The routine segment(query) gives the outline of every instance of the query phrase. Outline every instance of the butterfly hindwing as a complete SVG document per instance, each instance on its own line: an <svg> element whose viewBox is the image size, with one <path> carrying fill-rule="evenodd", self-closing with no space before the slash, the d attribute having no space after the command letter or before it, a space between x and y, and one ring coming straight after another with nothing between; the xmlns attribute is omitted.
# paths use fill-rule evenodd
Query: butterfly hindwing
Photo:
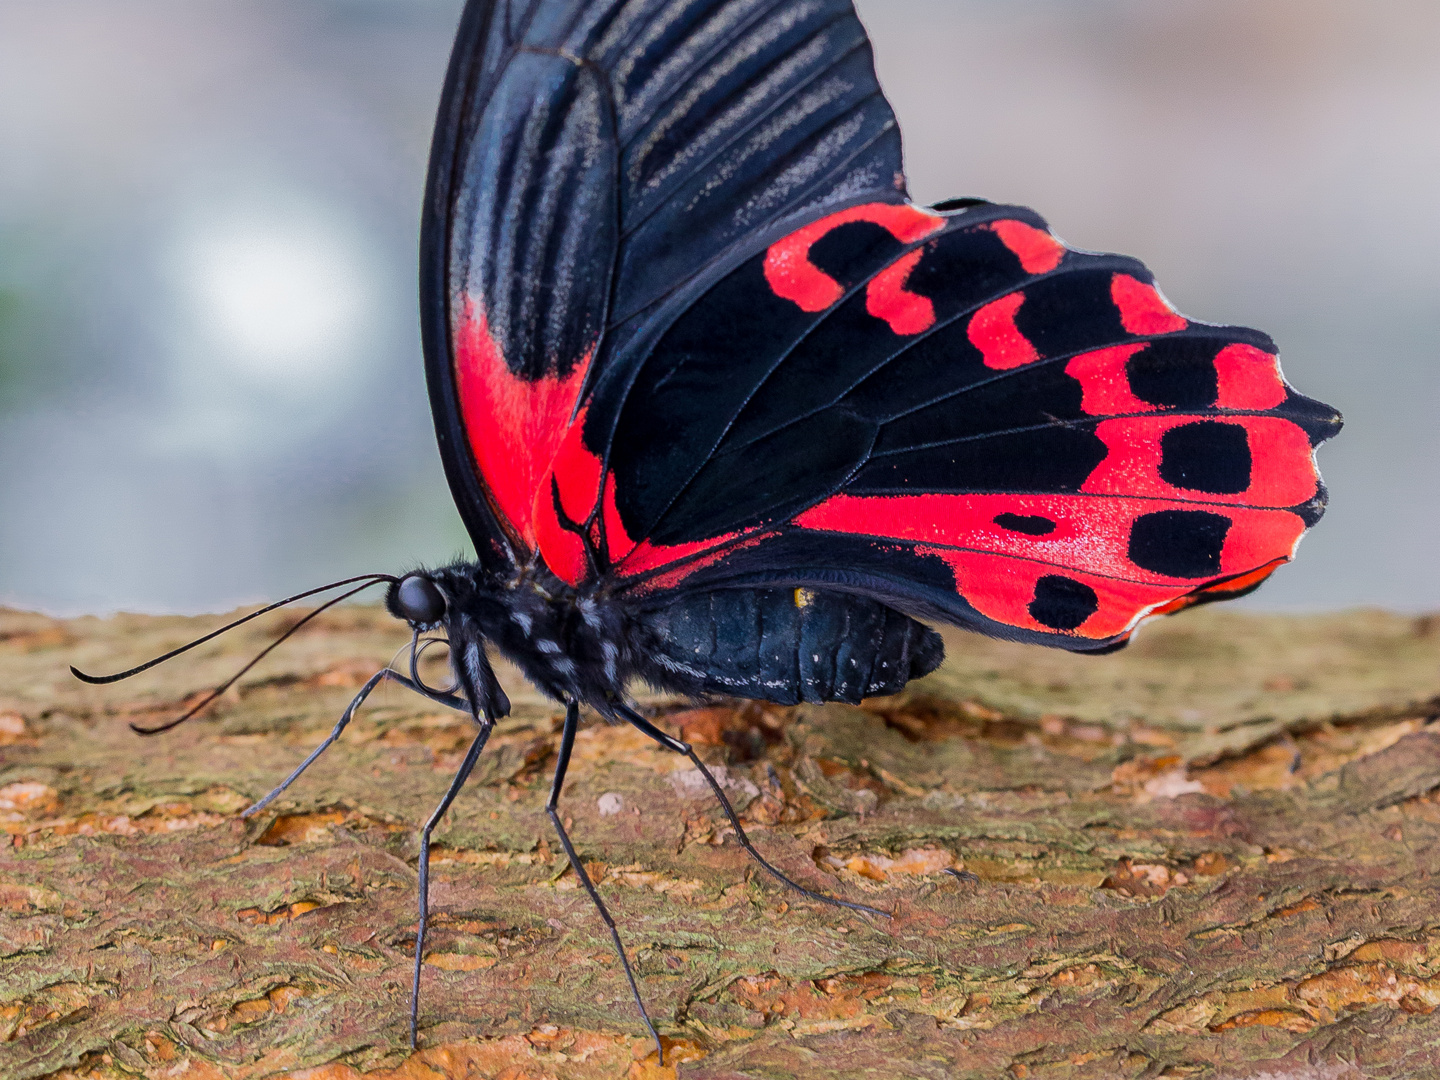
<svg viewBox="0 0 1440 1080"><path fill-rule="evenodd" d="M1325 501L1311 451L1338 426L1335 414L1285 385L1270 340L1255 331L1190 322L1171 309L1139 262L1069 251L1027 210L988 206L946 215L886 205L873 211L893 228L905 211L915 223L886 242L860 207L830 217L758 252L685 310L655 347L631 386L608 458L612 572L637 591L775 582L842 585L988 632L1093 650L1121 641L1141 615L1267 572L1286 559ZM758 312L756 322L732 318L737 311Z"/></svg>

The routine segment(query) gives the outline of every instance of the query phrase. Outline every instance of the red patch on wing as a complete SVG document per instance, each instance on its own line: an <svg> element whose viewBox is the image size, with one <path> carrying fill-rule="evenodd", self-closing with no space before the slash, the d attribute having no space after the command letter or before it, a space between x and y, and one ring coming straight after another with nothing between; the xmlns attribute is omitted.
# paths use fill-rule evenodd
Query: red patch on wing
<svg viewBox="0 0 1440 1080"><path fill-rule="evenodd" d="M924 248L909 253L876 276L867 289L867 311L873 316L887 322L896 335L907 336L922 333L935 325L936 319L934 304L928 297L906 291L905 286L910 275L924 255Z"/></svg>
<svg viewBox="0 0 1440 1080"><path fill-rule="evenodd" d="M725 554L741 534L735 533L696 542L674 545L660 545L647 540L636 545L617 570L625 576L633 576L688 560L685 570L687 574L703 566L709 565Z"/></svg>
<svg viewBox="0 0 1440 1080"><path fill-rule="evenodd" d="M1029 630L1100 640L1123 634L1157 607L1175 599L1179 587L1122 581L1077 571L1060 571L1058 576L1094 591L1098 603L1092 614L1072 630L1062 631L1038 621L1031 612L1042 579L1057 576L1056 568L1018 558L952 550L919 548L920 553L937 555L948 563L955 575L958 593L983 615L998 622Z"/></svg>
<svg viewBox="0 0 1440 1080"><path fill-rule="evenodd" d="M1233 344L1221 350L1215 360L1219 391L1216 404L1220 409L1249 410L1268 410L1276 407L1286 400L1287 391L1280 374L1277 357L1254 347L1242 344Z"/></svg>
<svg viewBox="0 0 1440 1080"><path fill-rule="evenodd" d="M1147 347L1142 343L1108 348L1076 356L1066 364L1066 373L1081 384L1083 393L1081 409L1087 414L1094 416L1111 416L1158 411L1159 407L1139 399L1130 389L1127 370L1128 360Z"/></svg>
<svg viewBox="0 0 1440 1080"><path fill-rule="evenodd" d="M495 509L517 537L532 548L537 544L534 513L537 492L565 435L591 359L584 358L568 376L550 375L532 382L512 374L489 331L485 314L467 302L464 315L454 329L455 369L460 406L471 450Z"/></svg>
<svg viewBox="0 0 1440 1080"><path fill-rule="evenodd" d="M1020 221L1007 219L994 222L988 226L1019 259L1024 270L1033 275L1051 272L1058 267L1067 250L1057 238L1047 231L1036 228Z"/></svg>
<svg viewBox="0 0 1440 1080"><path fill-rule="evenodd" d="M774 532L756 531L749 534L735 533L696 543L668 546L642 542L620 570L626 577L657 569L662 570L634 590L638 594L647 594L677 587L696 572L720 562L737 552L757 545L774 536Z"/></svg>
<svg viewBox="0 0 1440 1080"><path fill-rule="evenodd" d="M1086 494L1152 497L1191 502L1238 504L1280 508L1301 505L1316 495L1318 479L1309 438L1301 427L1285 419L1261 416L1233 416L1221 422L1245 428L1251 462L1250 487L1235 494L1217 494L1173 486L1161 478L1162 438L1171 428L1198 422L1193 416L1158 416L1113 419L1097 423L1095 433L1110 451L1080 488Z"/></svg>
<svg viewBox="0 0 1440 1080"><path fill-rule="evenodd" d="M551 467L534 493L533 516L537 537L537 549L547 566L570 585L578 585L589 573L590 565L585 538L561 521L561 513L573 525L586 526L598 501L602 476L602 464L599 458L585 447L582 436L584 414L583 409L553 457Z"/></svg>
<svg viewBox="0 0 1440 1080"><path fill-rule="evenodd" d="M880 225L904 244L914 243L943 229L947 219L909 204L874 203L850 208L821 219L796 231L770 247L764 265L766 279L775 294L795 303L807 312L818 313L827 310L844 296L844 288L810 261L809 252L815 243L839 226L853 222L865 221Z"/></svg>
<svg viewBox="0 0 1440 1080"><path fill-rule="evenodd" d="M1131 532L1136 520L1159 511L1192 508L1193 504L1134 498L1098 498L1068 495L963 494L864 497L838 494L799 516L795 523L805 528L919 543L934 549L961 549L1029 560L1049 566L1048 572L1086 572L1127 581L1194 589L1195 579L1169 576L1136 565L1130 558ZM1231 520L1213 577L1238 575L1262 564L1291 557L1304 529L1302 518L1286 509L1206 508Z"/></svg>
<svg viewBox="0 0 1440 1080"><path fill-rule="evenodd" d="M968 329L969 340L982 353L985 366L999 370L1009 370L1037 361L1040 357L1034 346L1016 327L1015 318L1025 300L1024 292L1015 292L1002 297L977 310L972 317Z"/></svg>
<svg viewBox="0 0 1440 1080"><path fill-rule="evenodd" d="M1111 295L1120 315L1123 326L1128 333L1139 336L1173 333L1186 328L1189 322L1173 310L1153 285L1146 284L1131 276L1117 273L1112 280Z"/></svg>

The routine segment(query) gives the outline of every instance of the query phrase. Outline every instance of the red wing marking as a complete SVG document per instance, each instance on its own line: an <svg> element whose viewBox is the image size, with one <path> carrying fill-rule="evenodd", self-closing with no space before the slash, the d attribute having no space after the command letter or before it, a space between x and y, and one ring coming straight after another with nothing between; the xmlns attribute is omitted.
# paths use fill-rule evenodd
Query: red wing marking
<svg viewBox="0 0 1440 1080"><path fill-rule="evenodd" d="M1130 388L1126 366L1133 355L1148 347L1142 343L1108 348L1076 356L1066 366L1066 373L1081 384L1083 392L1082 411L1091 416L1110 416L1159 411L1159 407L1146 402L1134 395Z"/></svg>
<svg viewBox="0 0 1440 1080"><path fill-rule="evenodd" d="M578 585L591 570L584 537L561 521L561 513L572 525L587 525L599 499L602 471L601 459L585 447L582 438L584 415L584 409L570 427L552 460L548 471L534 492L533 517L536 524L537 548L548 567L561 578L572 585Z"/></svg>
<svg viewBox="0 0 1440 1080"><path fill-rule="evenodd" d="M955 574L959 593L979 612L995 621L1030 630L1056 634L1057 626L1038 621L1034 613L1037 601L1042 596L1045 582L1056 578L1055 567L1011 557L940 549L919 549L921 553L938 555L950 565ZM1088 591L1091 595L1090 613L1078 623L1059 632L1096 640L1123 634L1157 607L1177 599L1189 587L1128 582L1067 570L1062 579L1077 591Z"/></svg>
<svg viewBox="0 0 1440 1080"><path fill-rule="evenodd" d="M738 532L695 542L671 546L655 544L647 539L636 545L618 569L624 576L633 576L690 559L683 568L686 575L712 563L731 550L734 543L742 535Z"/></svg>
<svg viewBox="0 0 1440 1080"><path fill-rule="evenodd" d="M988 226L1019 259L1024 270L1031 275L1047 273L1055 270L1063 259L1067 249L1053 234L1016 220L999 220Z"/></svg>
<svg viewBox="0 0 1440 1080"><path fill-rule="evenodd" d="M1218 383L1217 407L1224 409L1263 411L1277 407L1286 400L1287 390L1281 377L1277 357L1252 346L1241 344L1233 344L1220 351L1214 362Z"/></svg>
<svg viewBox="0 0 1440 1080"><path fill-rule="evenodd" d="M567 378L551 375L531 382L512 374L490 333L485 314L467 301L463 317L454 330L455 368L460 405L472 454L497 508L518 536L533 548L537 541L533 510L537 492L564 437L591 359L587 356Z"/></svg>
<svg viewBox="0 0 1440 1080"><path fill-rule="evenodd" d="M578 586L591 570L583 539L573 528L566 528L556 511L555 500L570 523L589 527L588 538L596 551L604 552L612 566L631 558L637 550L651 547L630 538L621 519L616 502L614 473L602 476L601 460L583 444L585 409L581 410L562 444L541 489L536 492L535 511L540 552L547 565L566 582ZM600 508L598 520L591 522L597 504ZM675 561L673 556L659 562ZM711 540L701 548L718 542Z"/></svg>
<svg viewBox="0 0 1440 1080"><path fill-rule="evenodd" d="M643 554L645 562L654 562L655 566L663 566L688 557L688 561L656 575L634 590L639 595L677 588L688 576L746 549L769 539L776 533L756 533L740 541L738 532L699 544L683 544L673 547L653 546ZM692 549L700 549L697 553L685 555ZM625 573L633 573L627 565ZM720 544L716 548L710 544Z"/></svg>
<svg viewBox="0 0 1440 1080"><path fill-rule="evenodd" d="M811 314L827 310L843 297L845 288L809 261L811 247L835 228L853 222L864 221L879 225L887 230L902 244L911 244L942 230L947 222L943 216L927 212L911 204L875 203L849 208L816 221L787 236L769 248L764 267L766 279L775 294L793 302Z"/></svg>
<svg viewBox="0 0 1440 1080"><path fill-rule="evenodd" d="M1146 284L1129 275L1116 273L1113 277L1111 291L1113 301L1119 311L1122 323L1128 333L1138 336L1172 333L1186 328L1189 322L1174 310L1153 285Z"/></svg>
<svg viewBox="0 0 1440 1080"><path fill-rule="evenodd" d="M895 335L906 336L922 333L935 325L936 315L933 301L922 295L906 291L905 284L926 251L922 247L904 256L874 278L867 289L867 310L871 316L887 321Z"/></svg>
<svg viewBox="0 0 1440 1080"><path fill-rule="evenodd" d="M1015 317L1025 300L1024 292L1015 292L1002 297L977 310L971 319L968 329L969 340L982 353L985 366L999 370L1009 370L1037 361L1040 357L1034 346L1016 327Z"/></svg>
<svg viewBox="0 0 1440 1080"><path fill-rule="evenodd" d="M841 494L798 516L795 523L805 528L910 541L940 548L961 548L1045 563L1050 569L1062 568L1144 583L1194 587L1195 580L1158 573L1135 564L1130 557L1132 531L1137 520L1160 511L1193 508L1193 504L1119 498L1090 498L1065 495L971 494L858 497ZM1300 517L1290 511L1226 507L1215 509L1230 522L1213 576L1242 574L1261 564L1290 557L1306 527Z"/></svg>
<svg viewBox="0 0 1440 1080"><path fill-rule="evenodd" d="M1319 479L1309 439L1303 429L1288 420L1262 416L1228 416L1213 426L1235 425L1244 429L1251 463L1250 485L1243 491L1219 494L1174 486L1160 476L1164 453L1162 439L1170 429L1198 422L1194 416L1156 416L1112 419L1097 423L1095 432L1110 452L1080 488L1084 494L1152 497L1182 501L1236 504L1277 508L1301 505L1315 496Z"/></svg>

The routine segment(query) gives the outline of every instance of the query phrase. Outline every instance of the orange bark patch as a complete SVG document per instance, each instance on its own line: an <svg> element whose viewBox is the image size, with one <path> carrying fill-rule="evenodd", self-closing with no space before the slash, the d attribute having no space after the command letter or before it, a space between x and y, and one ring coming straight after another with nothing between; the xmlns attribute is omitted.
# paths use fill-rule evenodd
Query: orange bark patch
<svg viewBox="0 0 1440 1080"><path fill-rule="evenodd" d="M539 1080L557 1075L555 1066L567 1062L584 1062L590 1069L585 1075L622 1076L627 1068L645 1065L645 1059L636 1062L634 1050L644 1044L632 1037L587 1031L577 1031L545 1025L525 1035L518 1034L498 1039L451 1043L419 1051L395 1068L384 1068L362 1073L348 1065L334 1064L287 1073L287 1080L475 1080L480 1076L500 1080ZM671 1080L675 1075L673 1061L694 1059L704 1053L692 1044L666 1040L666 1069L635 1074L643 1080Z"/></svg>
<svg viewBox="0 0 1440 1080"><path fill-rule="evenodd" d="M700 708L673 714L666 718L667 726L679 733L680 738L695 745L722 746L725 742L724 734L726 727L736 722L736 711L728 708Z"/></svg>
<svg viewBox="0 0 1440 1080"><path fill-rule="evenodd" d="M55 813L59 807L59 794L47 785L33 781L21 781L0 787L0 820L19 821L27 817L42 816Z"/></svg>
<svg viewBox="0 0 1440 1080"><path fill-rule="evenodd" d="M1220 876L1232 867L1225 855L1217 852L1206 852L1197 857L1193 866L1194 871L1197 876Z"/></svg>
<svg viewBox="0 0 1440 1080"><path fill-rule="evenodd" d="M249 1024L257 1022L267 1016L273 1010L270 1001L266 998L262 998L239 1002L230 1009L230 1019L237 1024Z"/></svg>
<svg viewBox="0 0 1440 1080"><path fill-rule="evenodd" d="M341 810L331 810L304 814L282 815L276 818L256 842L260 846L278 847L304 843L321 843L333 840L332 828L342 824L363 828L378 824L357 813Z"/></svg>
<svg viewBox="0 0 1440 1080"><path fill-rule="evenodd" d="M1295 994L1311 1014L1328 1023L1347 1011L1378 1005L1384 1005L1413 1012L1430 1012L1440 1005L1440 979L1424 979L1396 970L1384 962L1349 965L1327 971L1301 982Z"/></svg>
<svg viewBox="0 0 1440 1080"><path fill-rule="evenodd" d="M957 864L951 852L936 848L918 848L907 850L893 858L881 854L865 853L847 856L828 853L822 857L825 866L836 870L845 869L875 881L884 882L895 876L937 874Z"/></svg>
<svg viewBox="0 0 1440 1080"><path fill-rule="evenodd" d="M0 746L11 745L26 741L27 730L24 718L20 713L12 711L0 711Z"/></svg>
<svg viewBox="0 0 1440 1080"><path fill-rule="evenodd" d="M1241 1027L1254 1026L1276 1027L1293 1032L1302 1033L1311 1030L1317 1026L1316 1021L1300 1013L1281 1009L1267 1009L1239 1014L1211 1029L1217 1032Z"/></svg>
<svg viewBox="0 0 1440 1080"><path fill-rule="evenodd" d="M764 1019L781 1019L813 1021L847 1020L863 1015L868 1002L887 993L895 983L892 977L872 973L858 976L842 976L810 982L793 983L773 973L768 975L745 977L732 984L729 993L747 1008Z"/></svg>
<svg viewBox="0 0 1440 1080"><path fill-rule="evenodd" d="M487 956L452 952L441 952L439 953L427 953L424 960L425 965L452 972L466 972L489 969L499 963L496 958Z"/></svg>
<svg viewBox="0 0 1440 1080"><path fill-rule="evenodd" d="M247 908L236 912L236 917L240 922L252 925L274 925L281 922L287 922L324 906L316 901L299 901L276 909L270 912L264 912L257 908Z"/></svg>
<svg viewBox="0 0 1440 1080"><path fill-rule="evenodd" d="M1047 981L1049 985L1058 989L1077 989L1095 985L1107 981L1098 965L1091 963L1065 969L1051 976Z"/></svg>
<svg viewBox="0 0 1440 1080"><path fill-rule="evenodd" d="M1189 884L1191 878L1183 872L1158 864L1133 863L1122 859L1101 884L1101 888L1111 889L1123 895L1143 899L1151 899L1163 896L1173 887Z"/></svg>
<svg viewBox="0 0 1440 1080"><path fill-rule="evenodd" d="M653 1052L642 1060L631 1063L626 1075L626 1080L676 1080L678 1064L699 1060L707 1056L708 1052L695 1042L683 1040L673 1040L662 1037L661 1042L665 1052L665 1066L660 1066L658 1059L659 1055Z"/></svg>

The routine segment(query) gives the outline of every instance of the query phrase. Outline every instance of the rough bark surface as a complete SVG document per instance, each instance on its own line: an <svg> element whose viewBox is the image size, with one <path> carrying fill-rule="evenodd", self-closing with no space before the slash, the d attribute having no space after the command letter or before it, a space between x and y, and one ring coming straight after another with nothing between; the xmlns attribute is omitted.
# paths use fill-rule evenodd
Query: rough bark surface
<svg viewBox="0 0 1440 1080"><path fill-rule="evenodd" d="M558 712L506 675L516 706L438 835L432 889L437 921L426 951L421 1051L406 1048L418 825L438 800L471 737L469 723L394 688L377 693L338 745L263 816L238 818L321 740L360 683L405 643L404 629L373 608L328 612L197 720L150 740L126 728L172 717L199 687L216 684L297 616L270 616L133 681L95 689L72 680L66 666L112 671L184 642L220 620L134 617L64 621L0 611L0 1077L427 1079L443 1077L563 1078L1010 1077L1403 1078L1440 1076L1440 724L1440 625L1373 612L1300 619L1198 611L1150 629L1127 652L1086 659L950 634L948 665L895 699L800 709L647 700L648 707L717 766L762 851L803 883L894 910L894 920L867 920L789 895L750 864L688 764L626 729L583 730L562 804L581 852L618 920L669 1053L663 1070L641 1029L603 927L570 872L542 812L558 730Z"/></svg>

